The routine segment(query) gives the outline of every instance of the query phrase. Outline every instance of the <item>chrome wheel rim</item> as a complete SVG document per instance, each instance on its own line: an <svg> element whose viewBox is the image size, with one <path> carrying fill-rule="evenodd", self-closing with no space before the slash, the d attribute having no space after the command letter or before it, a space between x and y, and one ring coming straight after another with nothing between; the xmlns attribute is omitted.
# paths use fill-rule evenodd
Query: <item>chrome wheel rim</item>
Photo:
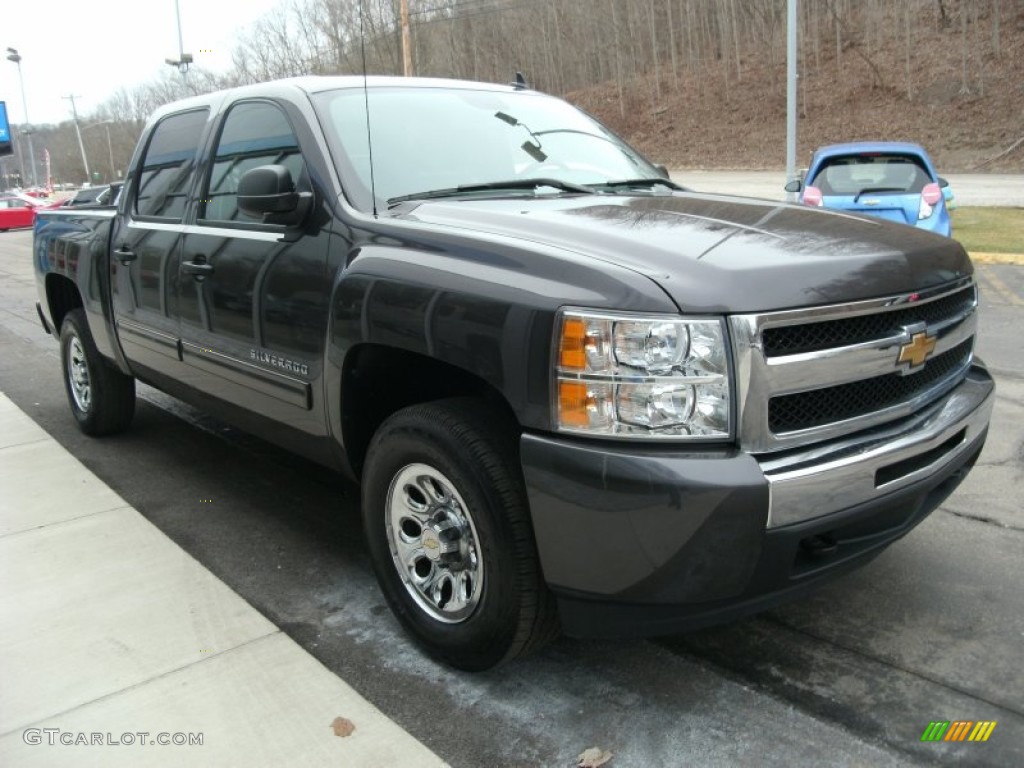
<svg viewBox="0 0 1024 768"><path fill-rule="evenodd" d="M432 618L445 623L458 623L467 619L479 604L483 585L483 559L478 544L479 540L470 510L450 480L438 470L425 464L411 464L401 469L393 478L388 491L386 529L393 563L408 593L422 610Z"/></svg>
<svg viewBox="0 0 1024 768"><path fill-rule="evenodd" d="M88 367L86 360L85 352L80 340L77 336L72 336L69 342L67 364L67 372L70 389L76 405L81 412L88 413L91 403L91 386Z"/></svg>

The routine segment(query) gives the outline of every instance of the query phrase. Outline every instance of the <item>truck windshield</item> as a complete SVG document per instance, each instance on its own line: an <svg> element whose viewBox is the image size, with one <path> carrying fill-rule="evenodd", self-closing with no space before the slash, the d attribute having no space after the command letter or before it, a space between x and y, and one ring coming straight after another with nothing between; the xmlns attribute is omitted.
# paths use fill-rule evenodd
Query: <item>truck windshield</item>
<svg viewBox="0 0 1024 768"><path fill-rule="evenodd" d="M664 180L655 167L595 120L561 100L533 92L395 87L371 87L365 95L362 89L343 89L317 94L314 99L347 191L355 204L369 209L371 180L366 106L369 102L369 134L372 138L373 180L378 205L397 199L434 196L427 193L442 191L458 194L458 187L472 187L467 196L522 194L579 193L581 187L641 179ZM561 182L559 186L521 184L533 178Z"/></svg>

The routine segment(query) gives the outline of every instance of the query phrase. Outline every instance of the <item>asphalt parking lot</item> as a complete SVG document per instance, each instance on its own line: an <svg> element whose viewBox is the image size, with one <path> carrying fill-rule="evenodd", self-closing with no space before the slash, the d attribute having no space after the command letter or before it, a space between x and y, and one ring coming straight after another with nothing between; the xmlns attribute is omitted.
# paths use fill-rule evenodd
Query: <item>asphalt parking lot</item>
<svg viewBox="0 0 1024 768"><path fill-rule="evenodd" d="M55 344L38 326L30 257L31 232L0 233L0 389L140 512L335 673L453 766L569 766L589 746L612 751L611 767L668 765L1024 765L1024 520L1019 493L1024 484L1024 347L1018 337L1024 314L1024 267L988 264L977 269L983 297L978 350L997 378L998 397L988 444L977 467L958 492L918 528L866 567L804 600L742 622L685 636L624 643L561 640L541 654L486 674L468 676L437 665L411 647L389 614L373 580L360 531L357 490L339 478L144 387L133 430L115 438L93 441L79 434L66 408ZM921 742L922 732L934 720L996 720L990 739L984 743Z"/></svg>
<svg viewBox="0 0 1024 768"><path fill-rule="evenodd" d="M692 189L707 192L761 197L767 199L784 200L786 194L783 189L786 181L785 173L781 171L731 171L673 170L670 175L674 181ZM955 194L957 203L962 206L1024 207L1024 176L1017 174L985 174L955 173L944 174Z"/></svg>

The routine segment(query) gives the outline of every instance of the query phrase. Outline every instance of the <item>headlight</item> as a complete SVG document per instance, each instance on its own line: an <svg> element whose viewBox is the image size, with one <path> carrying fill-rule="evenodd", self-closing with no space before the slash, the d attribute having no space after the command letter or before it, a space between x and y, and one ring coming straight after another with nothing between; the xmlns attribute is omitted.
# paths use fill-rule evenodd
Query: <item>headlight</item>
<svg viewBox="0 0 1024 768"><path fill-rule="evenodd" d="M731 436L729 371L723 320L715 318L690 319L677 316L631 316L564 310L558 318L555 369L554 417L558 430L596 435L610 435L626 437L723 439Z"/></svg>

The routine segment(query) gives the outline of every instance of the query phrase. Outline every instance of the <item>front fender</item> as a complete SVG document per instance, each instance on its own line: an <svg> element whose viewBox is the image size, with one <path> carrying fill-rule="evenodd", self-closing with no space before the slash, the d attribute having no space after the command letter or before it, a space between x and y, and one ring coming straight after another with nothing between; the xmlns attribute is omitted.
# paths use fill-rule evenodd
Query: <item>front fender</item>
<svg viewBox="0 0 1024 768"><path fill-rule="evenodd" d="M431 248L372 242L354 250L333 286L327 363L341 373L348 352L361 343L392 347L441 361L481 379L504 397L522 426L540 430L550 429L550 387L551 343L555 314L562 305L669 312L675 309L665 294L648 278L627 269L596 262L540 246L525 248L516 243L487 242L487 248L457 235L447 241L431 243ZM340 401L329 393L329 402Z"/></svg>

